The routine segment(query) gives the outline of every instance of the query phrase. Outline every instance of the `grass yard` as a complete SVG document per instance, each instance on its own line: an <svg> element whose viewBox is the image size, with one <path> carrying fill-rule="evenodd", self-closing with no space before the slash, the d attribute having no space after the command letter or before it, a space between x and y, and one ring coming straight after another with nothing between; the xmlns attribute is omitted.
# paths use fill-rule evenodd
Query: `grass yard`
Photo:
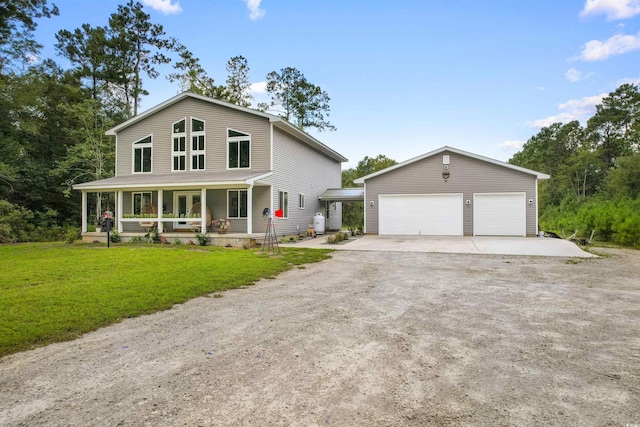
<svg viewBox="0 0 640 427"><path fill-rule="evenodd" d="M329 250L282 248L280 256L268 256L256 251L203 247L145 245L141 246L117 245L108 248L104 245L50 243L0 246L0 356L54 342L72 339L82 334L127 318L166 309L190 299L217 291L251 285L260 279L272 277L297 265L328 259Z"/></svg>

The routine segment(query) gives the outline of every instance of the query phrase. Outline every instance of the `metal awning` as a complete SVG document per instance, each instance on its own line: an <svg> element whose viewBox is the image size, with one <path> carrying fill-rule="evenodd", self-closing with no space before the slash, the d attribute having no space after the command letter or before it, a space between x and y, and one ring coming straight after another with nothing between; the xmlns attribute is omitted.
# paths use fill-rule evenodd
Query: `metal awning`
<svg viewBox="0 0 640 427"><path fill-rule="evenodd" d="M360 201L364 201L364 187L359 187L357 188L344 188L328 189L323 193L319 197L320 200L326 201L347 202Z"/></svg>

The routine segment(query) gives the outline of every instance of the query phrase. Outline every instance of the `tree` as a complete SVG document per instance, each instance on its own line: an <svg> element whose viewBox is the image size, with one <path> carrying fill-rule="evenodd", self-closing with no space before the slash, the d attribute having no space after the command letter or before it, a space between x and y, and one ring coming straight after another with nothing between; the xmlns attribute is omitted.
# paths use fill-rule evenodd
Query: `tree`
<svg viewBox="0 0 640 427"><path fill-rule="evenodd" d="M73 71L74 75L81 79L87 80L91 98L98 99L104 92L105 87L109 82L109 74L115 74L110 68L109 62L110 58L107 54L105 47L107 43L106 28L102 27L92 27L88 24L83 24L81 28L76 29L72 32L65 30L59 31L56 35L57 42L55 46L59 54L67 58L76 67Z"/></svg>
<svg viewBox="0 0 640 427"><path fill-rule="evenodd" d="M64 183L63 191L67 196L71 195L72 186L76 183L102 179L113 176L115 167L115 146L113 138L105 136L105 132L116 124L103 108L98 100L89 99L77 104L63 107L64 114L73 122L71 136L75 143L67 148L66 152L57 163L56 167L53 171L54 175L60 178ZM98 193L95 200L95 215L99 216L102 211L102 195Z"/></svg>
<svg viewBox="0 0 640 427"><path fill-rule="evenodd" d="M397 164L395 160L389 158L381 154L374 158L366 156L363 160L359 161L357 167L348 169L342 171L342 186L346 188L355 187L354 180ZM343 223L349 227L358 228L362 228L364 224L363 202L348 202L343 205Z"/></svg>
<svg viewBox="0 0 640 427"><path fill-rule="evenodd" d="M228 90L223 86L216 86L213 78L209 77L205 70L201 65L199 59L183 45L178 45L176 49L181 59L175 63L174 67L177 71L166 76L170 82L178 82L180 86L180 92L189 91L201 95L213 98L226 100L228 96Z"/></svg>
<svg viewBox="0 0 640 427"><path fill-rule="evenodd" d="M619 157L615 168L609 171L605 181L605 190L610 197L615 198L619 198L640 199L640 154L633 154L635 155Z"/></svg>
<svg viewBox="0 0 640 427"><path fill-rule="evenodd" d="M617 157L626 156L638 151L638 146L640 138L640 93L637 86L630 84L623 84L603 99L601 104L596 107L596 114L587 121L587 130L595 140L600 157L609 167L614 167Z"/></svg>
<svg viewBox="0 0 640 427"><path fill-rule="evenodd" d="M228 75L226 82L226 88L228 92L228 96L227 101L245 107L249 107L253 98L249 91L250 85L248 75L249 67L246 59L242 56L235 56L230 58L226 65L226 68Z"/></svg>
<svg viewBox="0 0 640 427"><path fill-rule="evenodd" d="M152 23L148 14L143 11L143 7L141 3L130 0L127 4L118 6L117 12L112 14L109 19L107 46L107 54L112 56L114 62L107 79L117 87L124 101L131 109L133 116L137 115L141 96L149 94L143 87L142 74L154 79L160 75L155 65L167 64L172 60L164 54L175 49L175 40L165 38L165 33L162 25Z"/></svg>
<svg viewBox="0 0 640 427"><path fill-rule="evenodd" d="M291 67L280 69L280 73L273 71L267 75L267 91L271 97L270 105L261 104L259 108L266 109L273 106L279 108L282 117L293 123L302 130L313 127L320 131L337 129L324 117L329 115L330 110L328 94L319 87L309 82L299 70Z"/></svg>
<svg viewBox="0 0 640 427"><path fill-rule="evenodd" d="M29 63L29 56L37 54L42 46L33 39L33 32L37 27L36 19L44 17L48 18L59 13L58 9L55 5L49 7L46 0L12 0L10 1L2 1L0 5L0 73L4 73L5 70L10 63L15 60L19 61L24 64Z"/></svg>

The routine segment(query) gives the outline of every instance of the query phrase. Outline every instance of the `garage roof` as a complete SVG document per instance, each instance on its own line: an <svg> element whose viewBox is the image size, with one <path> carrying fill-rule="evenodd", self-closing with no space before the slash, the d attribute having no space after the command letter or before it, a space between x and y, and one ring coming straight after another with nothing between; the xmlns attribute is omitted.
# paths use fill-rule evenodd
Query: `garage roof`
<svg viewBox="0 0 640 427"><path fill-rule="evenodd" d="M541 180L550 178L550 175L528 169L497 160L482 156L462 150L447 146L445 146L438 149L387 168L354 180L354 183L359 184L364 184L366 180L386 173L424 159L438 154L444 152L449 152L458 154L503 167L521 172L536 176L536 178Z"/></svg>
<svg viewBox="0 0 640 427"><path fill-rule="evenodd" d="M348 202L351 201L364 201L364 190L363 186L358 188L336 188L327 190L319 196L319 200L332 201Z"/></svg>

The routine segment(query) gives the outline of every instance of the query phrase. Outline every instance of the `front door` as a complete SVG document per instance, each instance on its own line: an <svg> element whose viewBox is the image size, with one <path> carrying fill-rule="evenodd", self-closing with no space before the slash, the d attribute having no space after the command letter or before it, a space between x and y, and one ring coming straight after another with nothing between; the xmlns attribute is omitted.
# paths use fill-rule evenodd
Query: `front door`
<svg viewBox="0 0 640 427"><path fill-rule="evenodd" d="M175 213L181 218L186 218L190 212L193 205L201 202L201 193L198 191L193 192L183 191L178 192L174 192L174 206L176 211ZM180 221L177 223L175 228L190 228L187 224L186 219L185 221Z"/></svg>

